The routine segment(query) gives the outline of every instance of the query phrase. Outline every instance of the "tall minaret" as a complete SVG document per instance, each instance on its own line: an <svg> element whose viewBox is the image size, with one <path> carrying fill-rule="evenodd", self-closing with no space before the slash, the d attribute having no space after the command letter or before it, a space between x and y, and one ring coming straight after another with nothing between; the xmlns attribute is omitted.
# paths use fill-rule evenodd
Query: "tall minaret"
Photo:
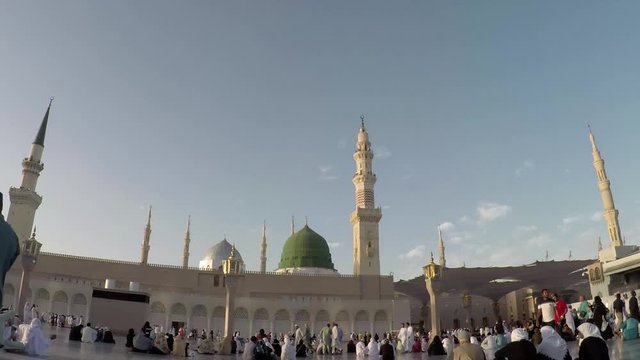
<svg viewBox="0 0 640 360"><path fill-rule="evenodd" d="M42 197L36 192L36 187L38 178L44 167L43 163L41 162L44 148L44 143L50 110L53 98L51 98L38 132L32 144L29 156L22 161L22 180L19 188L10 188L9 192L10 204L7 221L12 227L21 242L28 240L34 223L35 213L42 201Z"/></svg>
<svg viewBox="0 0 640 360"><path fill-rule="evenodd" d="M603 216L607 224L608 232L610 239L611 246L614 247L622 246L622 238L618 221L618 210L615 208L612 193L610 187L610 182L608 179L605 171L604 162L596 145L595 139L589 126L589 136L592 146L593 163L598 179L598 186L600 190L601 198L603 203L604 211Z"/></svg>
<svg viewBox="0 0 640 360"><path fill-rule="evenodd" d="M442 234L442 232L440 226L438 226L438 238L439 236L438 245L439 260L439 264L443 269L446 267L445 250Z"/></svg>
<svg viewBox="0 0 640 360"><path fill-rule="evenodd" d="M190 236L190 232L191 216L189 215L188 219L187 228L185 234L183 250L182 264L183 268L188 268L189 256L190 255L189 251L190 241L191 241Z"/></svg>
<svg viewBox="0 0 640 360"><path fill-rule="evenodd" d="M141 250L141 264L147 264L148 260L148 256L150 247L151 225L151 214L152 208L150 205L148 215L148 219L147 223L145 227L143 245L142 243Z"/></svg>
<svg viewBox="0 0 640 360"><path fill-rule="evenodd" d="M295 232L294 216L291 217L290 236L291 234L292 236Z"/></svg>
<svg viewBox="0 0 640 360"><path fill-rule="evenodd" d="M260 270L261 274L266 272L267 251L266 253L267 248L266 227L266 220L263 224L263 226L262 237L260 245Z"/></svg>
<svg viewBox="0 0 640 360"><path fill-rule="evenodd" d="M376 176L373 172L372 166L373 154L364 122L364 116L361 116L361 126L357 137L356 150L353 156L356 163L356 171L351 182L355 185L355 197L356 209L351 213L350 220L353 227L353 259L354 275L380 275L379 248L379 222L382 216L381 208L375 208L374 195L374 185L376 181Z"/></svg>

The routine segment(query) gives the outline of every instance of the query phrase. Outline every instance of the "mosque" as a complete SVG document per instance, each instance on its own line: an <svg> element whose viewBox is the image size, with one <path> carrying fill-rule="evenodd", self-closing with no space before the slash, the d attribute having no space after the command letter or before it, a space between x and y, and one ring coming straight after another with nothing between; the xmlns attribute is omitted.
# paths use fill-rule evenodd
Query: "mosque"
<svg viewBox="0 0 640 360"><path fill-rule="evenodd" d="M223 330L225 315L225 275L221 266L226 259L233 258L242 262L241 249L237 249L225 239L209 248L197 267L189 267L190 222L186 229L181 266L154 264L147 262L151 246L152 214L150 208L142 242L140 261L134 262L42 252L33 227L36 211L43 199L36 191L37 182L44 167L42 161L46 133L51 107L50 102L28 156L22 163L23 172L20 186L9 190L10 205L7 220L20 239L23 254L7 274L4 289L3 305L21 308L26 301L36 304L42 312L82 316L89 321L94 289L116 289L147 294L148 300L146 318L153 324L169 327L185 324L188 328ZM334 320L347 333L352 331L381 333L401 327L399 323L409 321L409 299L394 291L393 276L380 275L379 224L382 217L381 209L374 203L374 186L376 179L372 166L374 157L368 133L362 117L354 155L356 170L352 180L355 187L355 208L349 216L353 231L353 274L339 274L334 267L331 252L326 240L308 225L296 230L292 224L290 237L285 241L277 271L266 272L267 240L264 228L260 246L260 270L244 270L237 286L235 304L231 310L234 327L243 334L252 334L263 328L278 332L292 331L294 324L307 324L313 333ZM29 259L28 254L35 252L35 256ZM134 328L141 324L130 324Z"/></svg>

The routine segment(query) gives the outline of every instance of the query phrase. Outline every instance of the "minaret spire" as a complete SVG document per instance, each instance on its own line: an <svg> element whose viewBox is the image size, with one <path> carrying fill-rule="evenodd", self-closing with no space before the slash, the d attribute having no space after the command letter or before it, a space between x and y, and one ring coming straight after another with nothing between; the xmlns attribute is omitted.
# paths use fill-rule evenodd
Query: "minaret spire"
<svg viewBox="0 0 640 360"><path fill-rule="evenodd" d="M143 243L141 247L141 264L148 264L148 256L150 248L150 238L152 230L151 229L151 222L152 206L149 206L147 223L145 227Z"/></svg>
<svg viewBox="0 0 640 360"><path fill-rule="evenodd" d="M263 225L262 236L260 246L260 272L265 274L266 270L266 264L267 258L266 251L267 247L266 228L266 219L263 223Z"/></svg>
<svg viewBox="0 0 640 360"><path fill-rule="evenodd" d="M438 239L439 237L438 243L439 263L439 264L443 269L446 267L445 250L441 228L440 226L437 227L438 233Z"/></svg>
<svg viewBox="0 0 640 360"><path fill-rule="evenodd" d="M614 247L622 246L622 238L620 228L618 221L618 211L615 207L609 180L608 180L605 169L604 162L595 141L595 138L589 125L589 137L592 147L593 164L598 180L598 184L604 209L603 216L606 222L611 246Z"/></svg>
<svg viewBox="0 0 640 360"><path fill-rule="evenodd" d="M189 250L191 238L190 239L190 235L191 215L189 215L188 218L187 228L185 234L183 249L182 266L184 269L188 268L189 256L190 255Z"/></svg>
<svg viewBox="0 0 640 360"><path fill-rule="evenodd" d="M42 160L45 136L53 98L51 98L36 136L31 146L30 153L22 162L22 179L19 188L10 188L9 192L10 204L7 221L12 227L21 242L28 240L32 229L35 217L35 213L42 201L42 197L36 192L37 181L44 167Z"/></svg>
<svg viewBox="0 0 640 360"><path fill-rule="evenodd" d="M377 179L372 168L372 162L374 156L364 122L364 116L360 116L361 125L357 135L356 150L353 156L356 164L356 170L352 180L355 187L355 202L356 208L351 214L350 219L353 229L353 255L354 275L380 275L379 244L379 222L382 216L381 208L375 208L374 187Z"/></svg>
<svg viewBox="0 0 640 360"><path fill-rule="evenodd" d="M291 220L291 224L290 235L293 235L295 232L294 215L293 217L292 215Z"/></svg>

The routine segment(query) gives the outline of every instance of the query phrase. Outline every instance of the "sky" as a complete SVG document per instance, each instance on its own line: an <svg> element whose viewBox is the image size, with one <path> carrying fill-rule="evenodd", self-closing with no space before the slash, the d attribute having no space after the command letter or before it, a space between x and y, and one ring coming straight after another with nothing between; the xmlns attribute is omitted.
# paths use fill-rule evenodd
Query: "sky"
<svg viewBox="0 0 640 360"><path fill-rule="evenodd" d="M437 226L442 223L448 267L520 265L543 259L548 249L553 260L595 258L599 236L608 244L587 129L590 123L606 164L626 243L640 244L639 152L640 76L638 1L273 1L0 1L0 192L20 184L22 159L27 155L50 97L55 96L50 116L38 193L44 197L35 219L43 251L134 261L139 260L148 205L153 205L150 263L180 264L187 217L192 216L190 265L196 266L208 247L226 238L238 247L250 270L257 270L262 223L267 221L268 269L276 269L293 214L298 229L305 221L329 242L336 270L352 274L352 231L348 216L354 208L353 153L362 113L375 151L376 205L384 209L380 229L381 272L402 280L417 276L437 246Z"/></svg>

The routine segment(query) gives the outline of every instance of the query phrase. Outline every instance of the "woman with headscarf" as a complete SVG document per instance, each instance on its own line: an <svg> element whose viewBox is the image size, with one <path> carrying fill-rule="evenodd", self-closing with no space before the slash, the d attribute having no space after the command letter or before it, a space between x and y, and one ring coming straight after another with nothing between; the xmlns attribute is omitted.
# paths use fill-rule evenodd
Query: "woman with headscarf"
<svg viewBox="0 0 640 360"><path fill-rule="evenodd" d="M495 337L496 347L496 351L506 346L509 342L510 337L506 337L504 324L500 323L499 323L495 325L495 330L496 334Z"/></svg>
<svg viewBox="0 0 640 360"><path fill-rule="evenodd" d="M24 306L23 311L23 323L29 325L31 324L32 319L31 304L27 301Z"/></svg>
<svg viewBox="0 0 640 360"><path fill-rule="evenodd" d="M378 342L379 338L378 334L375 334L370 340L367 346L369 357L372 360L378 360L380 355L380 349L379 344Z"/></svg>
<svg viewBox="0 0 640 360"><path fill-rule="evenodd" d="M515 328L511 333L511 341L504 347L495 352L495 360L515 359L522 360L536 360L537 355L535 346L528 340L528 331L522 328Z"/></svg>
<svg viewBox="0 0 640 360"><path fill-rule="evenodd" d="M552 327L548 326L542 326L541 331L542 341L537 349L538 357L539 360L572 360L566 343Z"/></svg>
<svg viewBox="0 0 640 360"><path fill-rule="evenodd" d="M604 304L599 296L595 296L593 304L593 315L594 325L596 325L601 332L601 336L606 340L613 337L613 332L607 321L606 317L609 311Z"/></svg>
<svg viewBox="0 0 640 360"><path fill-rule="evenodd" d="M427 349L427 353L429 356L446 355L448 354L443 346L443 342L440 338L438 335L434 336L430 344Z"/></svg>
<svg viewBox="0 0 640 360"><path fill-rule="evenodd" d="M394 360L395 358L395 352L396 352L395 348L390 342L388 338L384 338L386 339L383 339L382 344L380 347L380 355L382 359L383 360Z"/></svg>
<svg viewBox="0 0 640 360"><path fill-rule="evenodd" d="M134 347L133 346L133 339L135 336L135 334L134 329L130 328L126 337L126 342L125 347L130 348Z"/></svg>
<svg viewBox="0 0 640 360"><path fill-rule="evenodd" d="M41 329L41 324L40 319L36 318L31 320L30 326L27 330L24 339L27 341L23 341L24 347L24 352L29 355L36 355L41 356L47 354L47 349L49 345L49 341L44 336Z"/></svg>
<svg viewBox="0 0 640 360"><path fill-rule="evenodd" d="M445 337L442 341L442 345L447 355L447 359L452 359L453 357L454 343L451 339L450 337ZM439 337L436 334L435 337Z"/></svg>
<svg viewBox="0 0 640 360"><path fill-rule="evenodd" d="M428 350L428 346L429 346L427 337L425 337L427 336L423 334L420 336L421 340L421 352L426 353Z"/></svg>
<svg viewBox="0 0 640 360"><path fill-rule="evenodd" d="M601 336L600 331L596 325L587 322L578 326L577 330L581 339L579 347L579 360L609 360L609 352L607 344Z"/></svg>
<svg viewBox="0 0 640 360"><path fill-rule="evenodd" d="M180 327L174 340L172 352L172 355L176 355L182 357L186 357L187 355L186 350L187 348L186 333L183 327Z"/></svg>

